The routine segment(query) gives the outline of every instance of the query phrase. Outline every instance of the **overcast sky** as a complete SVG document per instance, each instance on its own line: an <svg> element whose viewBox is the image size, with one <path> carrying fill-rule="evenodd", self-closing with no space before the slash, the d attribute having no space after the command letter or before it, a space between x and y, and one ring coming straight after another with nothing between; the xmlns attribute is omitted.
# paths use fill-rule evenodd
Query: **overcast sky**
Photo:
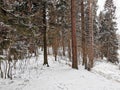
<svg viewBox="0 0 120 90"><path fill-rule="evenodd" d="M120 0L114 0L114 2L117 8L116 11L117 23L118 28L119 30L116 32L120 34L120 4ZM98 11L99 13L102 9L103 11L105 0L98 0L99 9Z"/></svg>

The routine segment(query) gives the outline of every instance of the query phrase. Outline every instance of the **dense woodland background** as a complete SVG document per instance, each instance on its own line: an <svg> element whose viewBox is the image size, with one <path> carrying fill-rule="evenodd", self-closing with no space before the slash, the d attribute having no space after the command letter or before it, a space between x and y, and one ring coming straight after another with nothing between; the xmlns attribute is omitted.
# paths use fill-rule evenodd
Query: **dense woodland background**
<svg viewBox="0 0 120 90"><path fill-rule="evenodd" d="M116 7L114 4L113 0L106 0L104 7L104 10L100 12L100 13L97 17L97 12L98 8L97 4L98 0L0 0L0 72L1 78L11 78L12 80L12 68L16 69L16 63L23 60L27 58L30 58L34 56L37 58L39 55L39 49L43 50L44 52L44 60L43 65L47 65L49 68L48 57L46 57L50 54L49 49L52 48L53 54L56 62L57 60L57 56L63 56L69 58L69 62L72 62L72 68L77 69L79 64L81 64L86 67L84 68L90 71L93 66L94 68L94 63L97 59L98 58L102 58L100 59L106 58L108 62L115 63L113 64L117 64L119 63L118 56L118 52L117 54L118 48L119 43L116 37L120 37L116 34L117 29L116 18L115 13ZM4 71L1 69L3 64L4 65L6 66L6 70Z"/></svg>

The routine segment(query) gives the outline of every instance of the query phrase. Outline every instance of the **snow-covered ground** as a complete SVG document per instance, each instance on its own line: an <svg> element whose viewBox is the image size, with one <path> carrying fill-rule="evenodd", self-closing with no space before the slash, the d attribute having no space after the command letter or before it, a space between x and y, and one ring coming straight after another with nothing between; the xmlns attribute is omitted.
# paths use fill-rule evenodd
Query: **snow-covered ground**
<svg viewBox="0 0 120 90"><path fill-rule="evenodd" d="M34 57L32 58L27 60L28 65L22 64L21 68L23 69L17 70L19 69L17 66L17 69L15 73L14 78L13 80L7 80L9 79L3 80L5 79L0 79L0 90L120 90L120 82L116 80L120 80L120 72L118 69L118 67L109 63L97 62L92 70L92 72L90 72L86 70L85 71L81 65L79 68L79 70L75 70L73 69L68 65L67 65L64 63L54 61L54 60L53 56L48 56L50 68L42 65L43 61L43 56L41 53L37 61ZM19 62L18 65L20 64ZM103 72L105 73L102 73Z"/></svg>
<svg viewBox="0 0 120 90"><path fill-rule="evenodd" d="M120 64L118 65L116 65L106 61L107 60L102 60L98 59L95 63L95 65L92 70L92 72L99 74L108 79L110 79L116 81L120 83ZM118 50L118 57L120 63L120 50Z"/></svg>
<svg viewBox="0 0 120 90"><path fill-rule="evenodd" d="M98 61L95 63L95 67L93 67L92 72L99 74L108 79L110 79L120 83L120 70L119 65L115 65L109 62L105 61Z"/></svg>

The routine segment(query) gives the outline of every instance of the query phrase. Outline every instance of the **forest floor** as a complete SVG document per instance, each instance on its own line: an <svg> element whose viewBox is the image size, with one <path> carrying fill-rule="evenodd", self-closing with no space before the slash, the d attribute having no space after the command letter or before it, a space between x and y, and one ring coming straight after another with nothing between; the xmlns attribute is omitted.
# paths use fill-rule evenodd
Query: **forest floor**
<svg viewBox="0 0 120 90"><path fill-rule="evenodd" d="M43 64L43 54L39 55L38 59L36 61L36 58L32 57L32 58L27 60L26 63L17 63L17 67L18 66L14 72L13 71L14 76L13 80L5 79L0 79L0 90L120 90L120 72L119 67L110 63L99 61L96 62L94 67L91 72L90 72L86 70L81 66L79 66L79 70L75 70L71 68L71 66L62 61L54 61L54 57L50 55L49 56L48 58L50 67L45 66L41 65ZM20 68L19 69L19 64L22 67Z"/></svg>

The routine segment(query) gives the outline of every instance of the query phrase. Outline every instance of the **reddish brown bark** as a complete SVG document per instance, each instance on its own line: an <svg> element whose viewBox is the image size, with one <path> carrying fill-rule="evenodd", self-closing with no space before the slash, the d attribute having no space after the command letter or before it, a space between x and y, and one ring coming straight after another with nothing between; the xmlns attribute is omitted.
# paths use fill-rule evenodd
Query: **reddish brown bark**
<svg viewBox="0 0 120 90"><path fill-rule="evenodd" d="M78 69L77 55L77 48L76 35L76 17L75 10L76 12L75 7L75 3L76 5L75 0L71 0L71 20L72 34L72 68L77 69Z"/></svg>
<svg viewBox="0 0 120 90"><path fill-rule="evenodd" d="M89 57L88 70L89 70L93 67L94 53L93 42L94 44L93 37L93 24L92 11L92 0L89 0L88 2L89 16L89 43L88 47L89 45L88 57Z"/></svg>
<svg viewBox="0 0 120 90"><path fill-rule="evenodd" d="M86 35L85 28L85 24L84 11L84 0L81 0L81 22L82 36L82 56L83 60L82 65L85 65L85 70L87 67L87 59L86 46Z"/></svg>

